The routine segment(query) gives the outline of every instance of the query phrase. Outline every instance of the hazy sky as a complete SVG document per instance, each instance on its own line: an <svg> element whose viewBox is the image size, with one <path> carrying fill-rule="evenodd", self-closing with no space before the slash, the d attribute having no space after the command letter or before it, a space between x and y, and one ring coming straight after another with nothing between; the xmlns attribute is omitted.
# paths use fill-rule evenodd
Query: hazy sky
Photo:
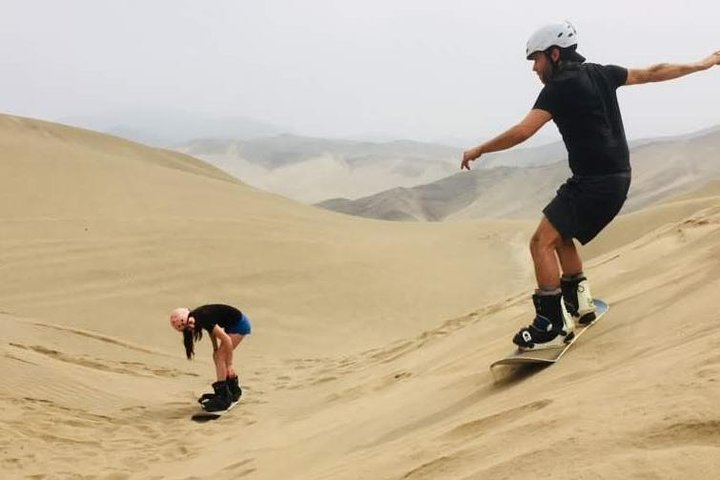
<svg viewBox="0 0 720 480"><path fill-rule="evenodd" d="M0 0L0 112L47 119L115 112L183 111L200 115L248 117L282 126L305 135L359 137L367 134L428 140L459 138L481 140L517 122L530 109L541 86L524 55L526 39L539 26L568 18L577 26L581 51L590 61L640 67L655 63L697 61L720 48L720 1L576 1L384 0L195 0ZM623 88L619 96L630 138L684 133L720 124L720 66L709 71L669 83ZM542 130L545 138L557 134L553 125Z"/></svg>

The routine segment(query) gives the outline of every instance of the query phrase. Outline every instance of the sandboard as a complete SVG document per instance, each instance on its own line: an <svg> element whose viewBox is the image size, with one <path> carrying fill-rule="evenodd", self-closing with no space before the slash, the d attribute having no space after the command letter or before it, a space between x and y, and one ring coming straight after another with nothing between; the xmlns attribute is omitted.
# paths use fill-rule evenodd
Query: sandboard
<svg viewBox="0 0 720 480"><path fill-rule="evenodd" d="M593 302L596 307L596 320L588 326L575 328L575 337L568 343L564 345L545 349L522 351L518 349L506 357L491 364L490 368L502 365L527 365L525 364L548 365L553 364L560 360L564 354L580 337L584 333L591 327L597 323L608 310L609 306L605 301L598 299L594 299Z"/></svg>
<svg viewBox="0 0 720 480"><path fill-rule="evenodd" d="M220 411L209 412L202 409L191 416L191 420L198 422L204 422L212 420L216 420L234 408L240 401L237 401L232 403L228 409Z"/></svg>

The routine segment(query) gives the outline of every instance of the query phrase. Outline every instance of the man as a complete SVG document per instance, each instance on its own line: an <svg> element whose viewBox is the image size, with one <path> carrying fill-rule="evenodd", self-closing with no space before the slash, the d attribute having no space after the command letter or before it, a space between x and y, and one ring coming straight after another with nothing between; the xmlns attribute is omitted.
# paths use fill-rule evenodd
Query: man
<svg viewBox="0 0 720 480"><path fill-rule="evenodd" d="M531 36L527 44L526 55L544 86L530 112L522 121L490 141L464 152L461 169L470 170L470 163L483 154L508 149L528 139L551 119L556 123L569 154L569 164L573 175L558 191L556 196L543 210L544 215L530 242L530 250L534 264L537 286L533 299L536 315L532 323L514 335L513 342L522 350L544 348L560 345L572 339L575 324L588 325L596 318L588 283L583 273L582 262L573 238L584 245L595 237L619 212L626 198L630 183L629 152L615 90L621 86L670 80L720 64L720 50L699 62L690 64L660 64L644 69L627 69L614 65L603 66L589 63L577 52L578 36L572 24L565 22L541 28ZM570 317L563 313L562 300Z"/></svg>

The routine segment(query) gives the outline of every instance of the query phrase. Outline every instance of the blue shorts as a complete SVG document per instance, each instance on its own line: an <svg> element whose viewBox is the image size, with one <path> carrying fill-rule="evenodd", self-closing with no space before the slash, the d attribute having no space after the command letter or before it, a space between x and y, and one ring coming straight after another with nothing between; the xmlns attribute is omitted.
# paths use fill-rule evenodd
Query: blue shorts
<svg viewBox="0 0 720 480"><path fill-rule="evenodd" d="M251 324L249 320L245 314L241 312L241 317L234 323L225 328L225 333L230 334L249 335L251 332Z"/></svg>

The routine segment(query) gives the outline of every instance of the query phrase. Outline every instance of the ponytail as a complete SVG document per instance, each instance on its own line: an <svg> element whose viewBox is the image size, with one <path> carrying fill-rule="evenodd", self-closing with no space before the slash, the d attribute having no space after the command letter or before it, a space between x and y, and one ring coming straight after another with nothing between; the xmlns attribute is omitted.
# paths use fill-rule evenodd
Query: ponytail
<svg viewBox="0 0 720 480"><path fill-rule="evenodd" d="M186 353L187 359L190 360L194 357L194 343L202 339L202 328L198 328L195 330L187 329L183 330L183 341Z"/></svg>

